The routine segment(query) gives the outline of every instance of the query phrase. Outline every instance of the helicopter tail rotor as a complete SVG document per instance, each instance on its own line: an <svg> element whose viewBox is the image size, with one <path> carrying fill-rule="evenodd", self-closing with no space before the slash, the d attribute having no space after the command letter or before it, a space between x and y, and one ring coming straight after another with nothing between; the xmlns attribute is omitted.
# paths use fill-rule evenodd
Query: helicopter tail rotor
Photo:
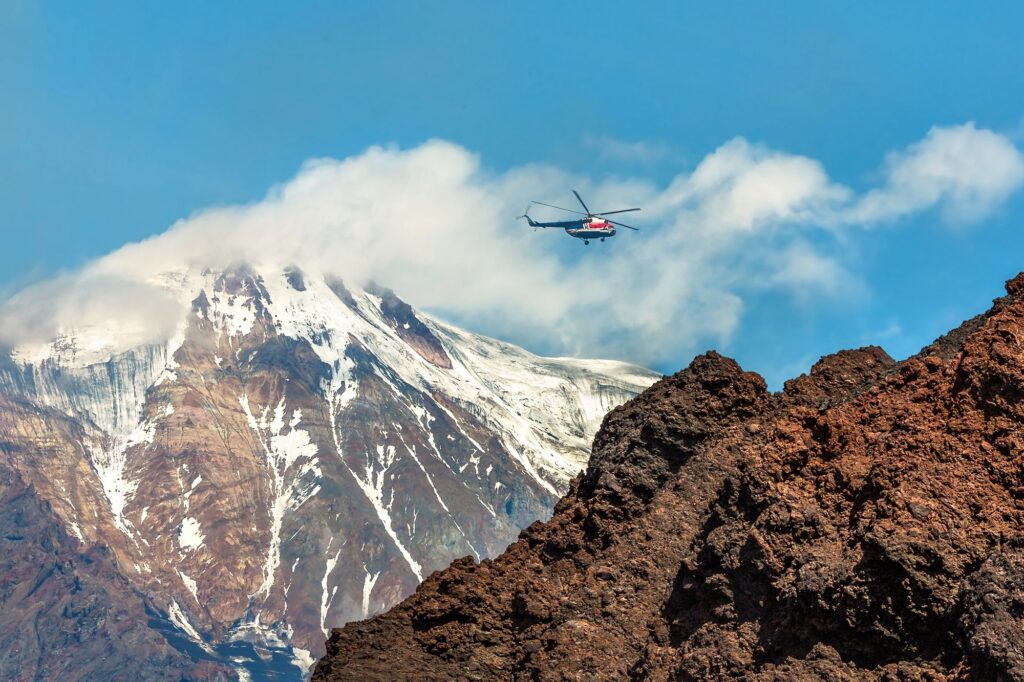
<svg viewBox="0 0 1024 682"><path fill-rule="evenodd" d="M525 210L523 215L520 216L516 219L521 219L525 218L528 222L529 225L534 227L534 231L538 230L539 225L529 216L529 212L530 206L528 205Z"/></svg>

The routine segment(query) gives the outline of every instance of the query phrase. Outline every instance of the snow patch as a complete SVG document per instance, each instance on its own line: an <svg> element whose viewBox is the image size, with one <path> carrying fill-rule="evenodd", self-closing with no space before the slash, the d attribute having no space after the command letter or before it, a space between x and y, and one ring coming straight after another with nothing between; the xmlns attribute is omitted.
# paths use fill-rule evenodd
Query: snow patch
<svg viewBox="0 0 1024 682"><path fill-rule="evenodd" d="M201 530L200 522L193 517L187 517L182 521L178 538L179 546L184 550L193 550L197 549L203 545L205 537Z"/></svg>
<svg viewBox="0 0 1024 682"><path fill-rule="evenodd" d="M307 679L312 668L315 663L315 659L311 655L309 651L302 648L292 646L293 656L293 664L300 669L303 679Z"/></svg>
<svg viewBox="0 0 1024 682"><path fill-rule="evenodd" d="M326 624L327 616L330 604L337 591L337 585L328 593L329 577L337 564L341 553L340 549L334 557L327 560L324 575L321 584L322 589L321 608L321 628L325 637L328 636L328 630Z"/></svg>
<svg viewBox="0 0 1024 682"><path fill-rule="evenodd" d="M212 649L203 639L192 625L183 611L176 601L172 599L168 611L169 618L172 623L196 642L207 652L212 653Z"/></svg>
<svg viewBox="0 0 1024 682"><path fill-rule="evenodd" d="M255 594L268 595L275 581L275 575L280 562L281 529L286 511L297 509L321 489L315 483L322 475L315 459L319 449L310 439L308 432L298 428L302 415L301 410L295 409L286 424L286 409L284 397L279 401L271 417L269 408L264 408L257 419L253 412L247 395L241 395L239 402L246 416L249 426L256 435L263 449L270 472L274 501L271 511L271 539L264 568L264 581ZM291 469L301 460L306 460L296 472Z"/></svg>
<svg viewBox="0 0 1024 682"><path fill-rule="evenodd" d="M197 584L191 577L179 570L178 574L181 579L196 601L197 603L199 602L197 594Z"/></svg>
<svg viewBox="0 0 1024 682"><path fill-rule="evenodd" d="M251 332L254 326L256 318L255 303L252 297L241 294L230 294L223 291L217 291L210 299L210 319L218 333L229 337L244 336Z"/></svg>
<svg viewBox="0 0 1024 682"><path fill-rule="evenodd" d="M396 447L378 445L376 449L378 457L375 461L367 452L364 456L365 464L361 476L351 469L342 457L342 461L375 510L385 530L394 543L419 582L423 581L422 568L397 536L390 512L394 502L393 489L391 499L385 503L384 494L385 475L395 460ZM340 446L337 440L336 429L332 423L338 455L342 456ZM379 471L374 466L375 462L380 465Z"/></svg>
<svg viewBox="0 0 1024 682"><path fill-rule="evenodd" d="M80 528L77 523L73 522L69 522L69 527L72 533L77 537L79 541L84 541L84 539Z"/></svg>
<svg viewBox="0 0 1024 682"><path fill-rule="evenodd" d="M126 447L130 448L136 445L143 444L151 444L154 442L156 426L155 421L147 420L138 425L129 435L126 441Z"/></svg>
<svg viewBox="0 0 1024 682"><path fill-rule="evenodd" d="M362 595L362 614L364 618L369 617L369 607L372 591L380 575L380 571L372 574L364 565L365 574Z"/></svg>

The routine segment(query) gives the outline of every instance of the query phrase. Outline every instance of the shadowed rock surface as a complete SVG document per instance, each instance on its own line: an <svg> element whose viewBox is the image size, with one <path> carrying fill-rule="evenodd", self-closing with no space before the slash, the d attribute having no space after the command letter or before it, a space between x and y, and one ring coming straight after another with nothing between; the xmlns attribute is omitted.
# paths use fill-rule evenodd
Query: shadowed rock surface
<svg viewBox="0 0 1024 682"><path fill-rule="evenodd" d="M209 661L195 662L178 652L157 631L139 625L148 621L145 601L123 576L119 574L111 553L103 545L87 548L66 533L48 505L14 473L0 465L0 591L0 679L77 679L220 680L237 679L232 670ZM56 654L70 649L79 654L73 658Z"/></svg>
<svg viewBox="0 0 1024 682"><path fill-rule="evenodd" d="M1024 296L1024 274L1007 283L1008 297L906 361L895 363L878 347L844 352L822 359L809 374L789 382L782 393L768 394L762 378L711 352L608 415L595 441L589 468L575 480L548 523L533 524L498 559L476 563L467 557L427 579L414 595L384 615L334 631L313 680L473 679L560 680L1024 680Z"/></svg>

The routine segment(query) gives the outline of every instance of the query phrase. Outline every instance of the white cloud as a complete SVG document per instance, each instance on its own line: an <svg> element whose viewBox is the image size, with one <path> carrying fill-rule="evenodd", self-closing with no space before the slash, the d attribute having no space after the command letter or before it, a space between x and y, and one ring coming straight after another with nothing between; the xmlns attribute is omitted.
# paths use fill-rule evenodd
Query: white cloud
<svg viewBox="0 0 1024 682"><path fill-rule="evenodd" d="M993 211L1024 183L1024 157L1008 137L989 130L977 129L972 121L960 126L931 129L923 140L897 152L890 153L886 159L885 184L866 193L844 218L848 222L867 223L894 220L910 213L938 207L946 219L953 222L977 222Z"/></svg>
<svg viewBox="0 0 1024 682"><path fill-rule="evenodd" d="M723 233L762 231L786 223L810 223L823 218L848 199L850 190L831 182L820 163L812 159L771 150L737 138L723 145L705 158L691 174L678 176L654 202L652 208L657 214L667 215L683 213L701 229L719 236Z"/></svg>
<svg viewBox="0 0 1024 682"><path fill-rule="evenodd" d="M593 152L602 160L643 165L650 164L666 159L673 153L671 149L666 143L645 141L627 141L604 135L585 134L582 139L582 144L584 148Z"/></svg>
<svg viewBox="0 0 1024 682"><path fill-rule="evenodd" d="M826 256L816 251L807 242L797 241L771 256L771 266L773 271L768 282L771 286L787 288L797 292L803 297L831 296L841 293L854 293L860 289L858 281L834 258Z"/></svg>
<svg viewBox="0 0 1024 682"><path fill-rule="evenodd" d="M0 311L4 328L0 335L0 342L17 343L44 343L54 339L69 328L93 327L102 336L108 337L122 347L132 347L156 338L168 338L173 332L180 312L179 305L166 291L129 274L107 273L91 267L77 273L63 275L24 290L4 302Z"/></svg>
<svg viewBox="0 0 1024 682"><path fill-rule="evenodd" d="M937 206L952 220L978 220L1024 183L1021 154L1006 137L969 125L931 130L925 139L887 157L883 185L860 196L830 178L819 162L734 138L662 189L641 178L596 182L541 163L494 174L483 170L476 155L457 145L438 140L407 150L377 146L347 160L312 160L292 179L252 205L212 208L180 221L161 235L122 248L76 272L30 288L2 304L0 341L15 343L51 337L62 330L90 324L128 330L132 340L168 334L181 311L146 280L156 273L184 266L217 268L242 261L333 273L356 285L375 279L416 305L458 319L474 329L549 352L621 357L654 364L731 338L742 316L744 291L774 289L802 297L837 296L857 290L858 280L844 268L838 247L826 237L848 225L894 219ZM642 204L636 222L644 231L622 234L611 244L583 244L549 232L535 234L515 218L529 199L568 203L574 186L599 210Z"/></svg>

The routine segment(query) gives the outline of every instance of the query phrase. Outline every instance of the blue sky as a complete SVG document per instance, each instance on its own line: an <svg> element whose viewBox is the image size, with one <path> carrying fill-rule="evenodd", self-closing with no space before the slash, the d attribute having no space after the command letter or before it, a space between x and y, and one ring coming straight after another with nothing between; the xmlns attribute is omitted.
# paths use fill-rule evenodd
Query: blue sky
<svg viewBox="0 0 1024 682"><path fill-rule="evenodd" d="M600 183L637 178L661 188L735 137L819 162L831 180L859 193L877 185L886 154L921 140L933 126L956 126L971 121L1024 147L1024 43L1019 38L1024 12L1021 3L551 3L517 2L371 3L15 3L0 7L0 233L0 291L9 293L155 233L203 207L259 200L273 184L289 180L308 158L347 158L380 143L411 149L434 137L449 140L477 155L486 173L499 174L541 162ZM776 384L830 350L875 342L904 357L951 326L985 308L1007 278L1024 268L1024 198L1015 191L971 225L944 219L940 210L921 210L876 228L806 236L807 242L841 264L854 291L824 297L739 281L730 290L742 298L743 311L733 333L677 340L653 363L666 372L685 364L695 351L717 345ZM557 235L540 234L566 262L607 257L553 241ZM461 323L490 331L487 321L463 310L450 313ZM622 238L657 239L657 229ZM533 337L513 340L551 351ZM623 291L620 296L643 299L644 291Z"/></svg>

